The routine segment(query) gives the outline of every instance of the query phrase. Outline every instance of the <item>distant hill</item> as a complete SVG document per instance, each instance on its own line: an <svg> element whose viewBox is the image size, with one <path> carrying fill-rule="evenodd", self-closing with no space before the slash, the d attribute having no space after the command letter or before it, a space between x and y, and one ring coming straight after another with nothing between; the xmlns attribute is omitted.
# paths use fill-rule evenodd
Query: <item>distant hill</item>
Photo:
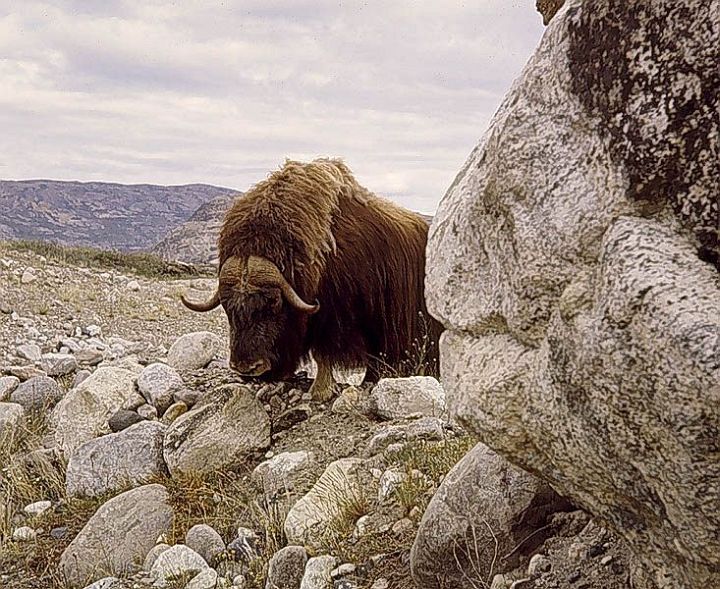
<svg viewBox="0 0 720 589"><path fill-rule="evenodd" d="M168 232L164 238L151 249L152 252L167 260L197 264L214 263L217 258L217 238L225 213L238 193L232 193L219 196L199 207L188 220Z"/></svg>
<svg viewBox="0 0 720 589"><path fill-rule="evenodd" d="M216 198L235 194L234 190L202 184L167 186L144 184L131 185L97 182L73 182L46 180L28 180L24 181L0 181L0 239L18 239L51 241L66 245L78 245L125 251L137 251L151 248L169 231L185 221L204 204Z"/></svg>

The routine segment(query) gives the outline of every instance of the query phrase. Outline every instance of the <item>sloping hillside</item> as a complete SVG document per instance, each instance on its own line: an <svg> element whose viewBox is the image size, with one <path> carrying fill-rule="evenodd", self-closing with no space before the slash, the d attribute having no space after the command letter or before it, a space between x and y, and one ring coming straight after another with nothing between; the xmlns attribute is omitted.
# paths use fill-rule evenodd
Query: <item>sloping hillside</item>
<svg viewBox="0 0 720 589"><path fill-rule="evenodd" d="M46 180L27 180L23 181L0 181L0 209L2 213L0 224L0 238L5 239L27 239L53 241L68 245L81 245L128 251L135 251L149 248L170 230L190 217L201 205L219 196L234 193L230 189L201 184L166 186L144 184L130 185L95 182L70 182Z"/></svg>
<svg viewBox="0 0 720 589"><path fill-rule="evenodd" d="M219 196L204 204L185 222L169 231L161 241L152 248L152 252L167 260L177 260L190 263L200 264L211 263L217 258L217 238L225 212L239 193L230 193Z"/></svg>

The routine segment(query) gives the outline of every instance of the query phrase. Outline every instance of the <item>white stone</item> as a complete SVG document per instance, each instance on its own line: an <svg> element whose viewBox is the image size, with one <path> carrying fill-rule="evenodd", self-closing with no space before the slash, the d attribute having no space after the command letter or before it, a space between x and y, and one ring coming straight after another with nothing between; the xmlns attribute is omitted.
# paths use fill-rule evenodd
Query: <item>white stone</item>
<svg viewBox="0 0 720 589"><path fill-rule="evenodd" d="M28 515L37 516L42 514L46 511L51 508L52 505L50 501L45 500L41 501L35 502L24 507L24 512L28 514Z"/></svg>
<svg viewBox="0 0 720 589"><path fill-rule="evenodd" d="M329 589L332 585L332 579L330 574L337 564L337 559L332 556L327 555L310 558L307 562L304 574L300 585L300 589Z"/></svg>
<svg viewBox="0 0 720 589"><path fill-rule="evenodd" d="M435 378L422 376L415 376L404 378L393 378L381 379L371 391L371 400L375 405L377 414L381 417L387 419L395 419L417 414L428 416L437 416L445 413L445 396L442 386Z"/></svg>
<svg viewBox="0 0 720 589"><path fill-rule="evenodd" d="M408 478L407 474L402 468L396 467L387 470L383 473L379 481L378 498L379 503L385 503L390 499L391 499L395 492Z"/></svg>
<svg viewBox="0 0 720 589"><path fill-rule="evenodd" d="M37 277L33 268L27 268L23 273L21 279L21 284L26 285L36 281Z"/></svg>
<svg viewBox="0 0 720 589"><path fill-rule="evenodd" d="M125 369L112 367L100 367L77 387L68 392L52 412L51 419L56 428L55 439L58 444L68 456L82 444L101 435L110 433L108 421L119 409L130 409L141 405L145 401L135 390L135 373Z"/></svg>
<svg viewBox="0 0 720 589"><path fill-rule="evenodd" d="M194 370L202 368L208 364L221 349L222 345L220 338L211 332L196 332L186 334L178 338L172 345L168 353L167 360L169 365L180 370Z"/></svg>
<svg viewBox="0 0 720 589"><path fill-rule="evenodd" d="M91 325L86 326L84 331L88 336L93 337L99 337L102 335L102 331L101 327L95 324L91 324Z"/></svg>
<svg viewBox="0 0 720 589"><path fill-rule="evenodd" d="M294 489L296 481L305 472L315 464L314 454L306 451L297 451L295 452L286 452L273 456L268 460L261 462L253 471L252 478L261 487L266 496L271 496Z"/></svg>
<svg viewBox="0 0 720 589"><path fill-rule="evenodd" d="M551 568L551 563L545 555L540 554L536 554L532 556L528 565L528 574L531 578L535 578L539 577L543 573L549 571Z"/></svg>
<svg viewBox="0 0 720 589"><path fill-rule="evenodd" d="M158 555L150 571L150 575L156 580L161 581L169 581L178 576L197 574L210 568L203 558L193 550L182 544L178 544L169 548Z"/></svg>
<svg viewBox="0 0 720 589"><path fill-rule="evenodd" d="M348 502L352 503L363 504L367 498L377 492L377 484L370 473L365 461L357 458L344 458L329 464L322 475L310 491L291 508L286 517L284 531L290 544L317 546L324 533L339 521L346 517L346 507Z"/></svg>
<svg viewBox="0 0 720 589"><path fill-rule="evenodd" d="M202 571L194 577L185 585L185 589L216 589L218 586L218 581L219 579L217 571L211 568L209 568Z"/></svg>
<svg viewBox="0 0 720 589"><path fill-rule="evenodd" d="M124 589L125 587L124 583L116 577L105 577L85 587L85 589Z"/></svg>
<svg viewBox="0 0 720 589"><path fill-rule="evenodd" d="M153 363L144 368L140 374L137 381L138 388L140 392L151 405L155 406L160 414L164 413L173 402L173 394L184 387L184 383L182 379L175 369L165 364L159 363Z"/></svg>
<svg viewBox="0 0 720 589"><path fill-rule="evenodd" d="M12 536L13 540L20 542L27 542L35 540L37 536L37 532L32 528L27 526L23 526L14 530Z"/></svg>

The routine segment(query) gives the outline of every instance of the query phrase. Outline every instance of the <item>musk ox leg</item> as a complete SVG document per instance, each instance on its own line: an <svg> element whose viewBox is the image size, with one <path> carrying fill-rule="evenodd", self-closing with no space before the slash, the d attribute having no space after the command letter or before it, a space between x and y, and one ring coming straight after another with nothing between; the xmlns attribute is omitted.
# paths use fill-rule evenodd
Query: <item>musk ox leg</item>
<svg viewBox="0 0 720 589"><path fill-rule="evenodd" d="M332 364L323 358L316 358L318 368L316 377L309 390L313 400L324 402L329 400L333 397L334 391L335 383L332 371Z"/></svg>

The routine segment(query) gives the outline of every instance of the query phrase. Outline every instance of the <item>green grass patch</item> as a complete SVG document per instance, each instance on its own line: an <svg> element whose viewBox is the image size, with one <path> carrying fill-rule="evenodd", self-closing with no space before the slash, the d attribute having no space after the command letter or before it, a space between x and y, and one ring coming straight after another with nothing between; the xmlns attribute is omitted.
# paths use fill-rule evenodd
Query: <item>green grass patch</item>
<svg viewBox="0 0 720 589"><path fill-rule="evenodd" d="M144 253L125 253L113 250L103 250L87 247L65 246L53 242L35 241L11 241L6 244L10 249L20 252L30 252L67 265L84 266L92 268L104 268L151 278L182 278L209 277L214 275L214 270L208 267L202 267L176 262L170 262L152 254Z"/></svg>

